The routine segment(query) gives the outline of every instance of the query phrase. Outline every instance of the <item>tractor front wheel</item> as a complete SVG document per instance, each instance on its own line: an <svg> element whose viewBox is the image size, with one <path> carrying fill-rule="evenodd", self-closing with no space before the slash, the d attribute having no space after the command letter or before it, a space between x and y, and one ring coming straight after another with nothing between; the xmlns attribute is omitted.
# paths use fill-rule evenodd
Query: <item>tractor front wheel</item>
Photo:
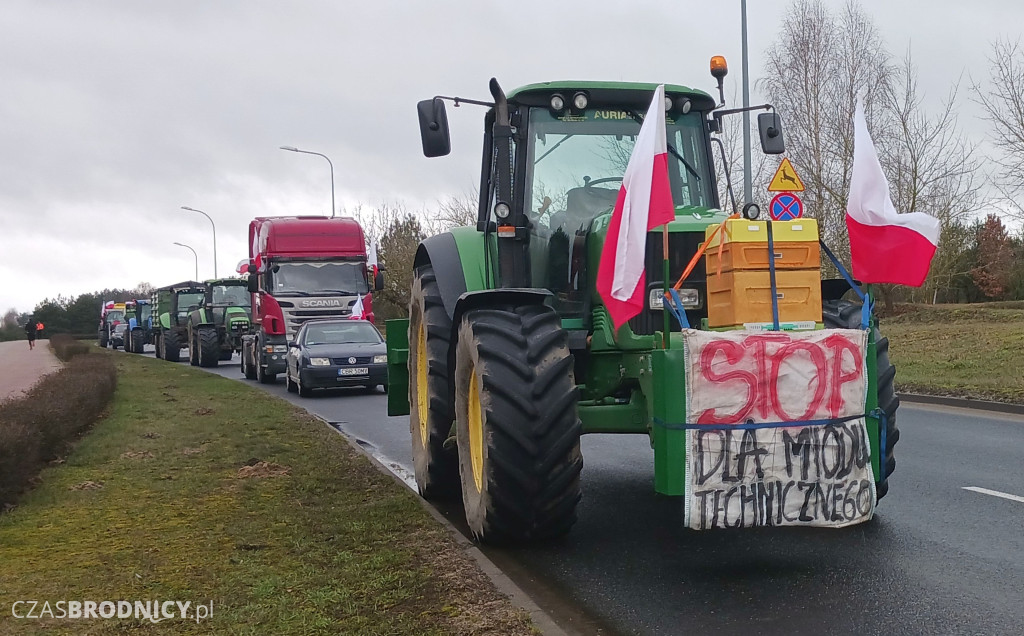
<svg viewBox="0 0 1024 636"><path fill-rule="evenodd" d="M217 367L220 355L220 346L218 334L216 329L211 327L200 327L197 331L196 342L198 346L197 361L199 366L204 367Z"/></svg>
<svg viewBox="0 0 1024 636"><path fill-rule="evenodd" d="M580 499L580 475L583 463L580 448L581 423L578 414L578 394L573 375L573 358L567 346L567 336L555 311L545 306L524 306L504 309L484 309L469 311L462 319L456 353L456 425L464 508L469 528L478 541L501 544L550 539L567 533L576 520L576 507Z"/></svg>
<svg viewBox="0 0 1024 636"><path fill-rule="evenodd" d="M453 448L444 448L452 428L453 417L448 381L448 358L450 343L451 321L443 305L435 275L430 264L416 269L411 289L409 312L409 381L410 427L415 476L419 492L426 499L457 499L459 491L458 458Z"/></svg>
<svg viewBox="0 0 1024 636"><path fill-rule="evenodd" d="M885 464L881 468L880 478L876 483L877 500L880 500L888 491L887 479L895 469L894 447L900 436L896 418L896 414L900 401L896 393L894 381L896 370L889 358L889 341L874 327L871 334L876 346L877 407L885 414ZM862 306L860 302L835 300L823 302L823 321L826 328L860 329Z"/></svg>
<svg viewBox="0 0 1024 636"><path fill-rule="evenodd" d="M181 346L179 334L172 330L165 330L162 340L164 351L164 359L170 362L178 362L180 359L180 352Z"/></svg>

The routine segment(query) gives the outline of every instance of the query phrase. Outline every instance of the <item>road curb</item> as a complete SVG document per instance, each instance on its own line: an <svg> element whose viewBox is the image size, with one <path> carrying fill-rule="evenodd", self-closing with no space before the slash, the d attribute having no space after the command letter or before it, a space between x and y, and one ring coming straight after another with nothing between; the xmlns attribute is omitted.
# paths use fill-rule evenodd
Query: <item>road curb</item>
<svg viewBox="0 0 1024 636"><path fill-rule="evenodd" d="M416 498L421 507L446 529L460 547L478 566L499 591L507 596L512 604L528 613L535 627L546 636L568 636L567 632L561 628L551 616L538 606L526 592L512 580L471 541L467 538L438 511L425 500L417 495ZM380 471L394 480L404 489L410 488L403 479L365 449L355 439L334 427L325 419L307 410L310 415L322 421L327 426L338 433L354 450L365 457Z"/></svg>
<svg viewBox="0 0 1024 636"><path fill-rule="evenodd" d="M903 402L954 407L1018 415L1024 415L1024 405L966 398L962 398L908 393L899 393L897 397Z"/></svg>

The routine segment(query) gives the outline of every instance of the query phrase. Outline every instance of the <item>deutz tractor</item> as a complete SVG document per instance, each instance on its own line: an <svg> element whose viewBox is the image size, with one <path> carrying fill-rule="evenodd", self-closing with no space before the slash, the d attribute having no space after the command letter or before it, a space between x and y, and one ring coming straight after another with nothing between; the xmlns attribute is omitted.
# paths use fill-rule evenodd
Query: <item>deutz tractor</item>
<svg viewBox="0 0 1024 636"><path fill-rule="evenodd" d="M675 317L664 318L670 301L663 290L680 276L712 229L730 217L719 198L713 152L723 117L745 109L724 110L708 93L674 84L664 87L668 170L676 217L666 230L651 231L646 238L644 307L640 314L615 330L595 283L603 245L632 148L656 88L654 84L568 81L531 84L506 94L494 79L490 81L491 102L438 96L417 106L424 154L430 158L451 152L444 100L485 106L479 209L476 227L463 227L423 240L416 253L408 319L388 321L389 415L409 414L416 482L423 498L462 500L468 526L477 540L490 543L538 541L566 534L576 520L582 465L580 438L583 433L632 433L649 435L654 453L655 492L683 496L688 461L684 382L687 360L681 344L687 325L708 330L708 273L701 258L679 291ZM896 399L887 341L879 336L872 317L860 363L867 377L864 424L871 448L865 504L871 508L885 492L894 461ZM841 299L852 287L841 281L821 281L822 328L860 328L863 317L859 303ZM763 152L783 153L782 119L766 104L757 119ZM720 95L725 63L711 62ZM839 495L839 506L856 507L859 501ZM757 207L747 204L746 218L756 217Z"/></svg>
<svg viewBox="0 0 1024 636"><path fill-rule="evenodd" d="M156 347L156 357L175 362L180 361L180 351L187 343L189 314L200 307L204 301L206 290L203 283L194 281L186 281L155 289L151 298L152 306L152 313L156 318L153 330L154 343Z"/></svg>
<svg viewBox="0 0 1024 636"><path fill-rule="evenodd" d="M241 352L242 336L248 333L251 322L251 305L246 279L229 279L206 280L204 298L201 306L189 313L187 341L189 352L189 361L192 366L212 367L217 366L219 361L230 361L235 351Z"/></svg>

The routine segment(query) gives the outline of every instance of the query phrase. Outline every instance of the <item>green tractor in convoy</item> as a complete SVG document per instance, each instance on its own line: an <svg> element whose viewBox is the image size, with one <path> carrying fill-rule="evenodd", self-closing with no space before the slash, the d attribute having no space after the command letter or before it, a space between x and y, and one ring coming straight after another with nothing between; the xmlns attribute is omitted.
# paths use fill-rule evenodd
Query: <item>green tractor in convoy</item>
<svg viewBox="0 0 1024 636"><path fill-rule="evenodd" d="M190 364L194 366L211 367L217 366L220 361L230 360L235 352L241 352L242 337L249 332L251 321L251 304L246 279L227 279L206 280L204 297L201 305L189 313L187 336Z"/></svg>
<svg viewBox="0 0 1024 636"><path fill-rule="evenodd" d="M723 117L745 109L724 110L708 93L677 85L665 86L667 161L676 220L647 234L642 312L616 330L595 284L604 242L632 149L657 87L651 84L608 82L555 82L529 85L507 94L491 79L492 102L440 97L418 103L422 143L428 158L451 152L444 99L486 107L477 223L425 239L416 253L408 319L388 321L389 415L409 414L416 482L424 498L462 500L468 525L478 541L504 543L541 540L565 534L575 522L583 461L579 440L583 433L647 434L653 449L655 492L684 498L690 528L768 525L840 525L869 520L895 465L892 452L896 440L894 372L874 318L843 296L860 291L847 280L821 280L815 222L775 227L777 237L814 229L813 242L740 243L741 228L720 240L737 260L751 244L774 261L760 270L717 272L694 255L731 216L721 208L713 151ZM757 121L764 153L783 153L782 119L766 104ZM748 223L750 236L772 231L750 204L729 223ZM786 269L793 245L812 283L792 282ZM799 327L781 324L792 301L812 316ZM827 340L776 344L795 336L787 328L800 328ZM665 293L692 260L697 264L675 296ZM720 94L725 62L711 63ZM803 377L802 394L786 388L794 376ZM829 413L824 423L808 415L818 405ZM864 383L859 392L846 393L854 376ZM733 318L708 320L710 309ZM816 376L788 372L818 367ZM772 378L779 390L765 386L761 376ZM858 414L843 411L852 400ZM693 344L703 334L711 344Z"/></svg>
<svg viewBox="0 0 1024 636"><path fill-rule="evenodd" d="M124 337L124 352L143 353L145 345L152 343L152 307L150 299L134 299L126 302L126 310L125 319L128 324Z"/></svg>
<svg viewBox="0 0 1024 636"><path fill-rule="evenodd" d="M187 346L189 315L203 304L207 292L204 283L193 281L185 281L154 290L151 298L152 314L154 321L152 336L156 351L156 357L172 362L179 362L181 349Z"/></svg>

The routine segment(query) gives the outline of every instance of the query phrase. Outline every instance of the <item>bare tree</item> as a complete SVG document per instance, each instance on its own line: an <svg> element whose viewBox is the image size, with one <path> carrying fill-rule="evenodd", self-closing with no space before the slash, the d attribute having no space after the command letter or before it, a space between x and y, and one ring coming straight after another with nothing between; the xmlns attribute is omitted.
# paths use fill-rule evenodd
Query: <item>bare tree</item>
<svg viewBox="0 0 1024 636"><path fill-rule="evenodd" d="M456 227L467 226L475 226L477 221L479 205L478 190L474 188L457 195L451 195L438 202L436 209L423 211L423 226L428 235L438 234Z"/></svg>
<svg viewBox="0 0 1024 636"><path fill-rule="evenodd" d="M1003 199L1004 206L1012 216L1024 221L1024 204L1021 200L1024 195L1024 52L1019 41L999 40L992 44L992 52L989 58L991 71L990 86L985 88L973 83L972 87L976 93L975 101L984 109L986 118L991 124L990 133L992 142L1000 154L996 160L998 171L995 177L995 184Z"/></svg>
<svg viewBox="0 0 1024 636"><path fill-rule="evenodd" d="M864 96L867 118L879 140L888 132L887 122L879 114L878 98L890 81L892 69L880 36L870 18L856 2L850 1L834 16L822 0L796 0L782 21L783 26L776 43L768 49L765 77L758 83L786 120L787 155L801 175L806 188L803 197L809 215L818 219L823 239L842 256L848 255L848 236L845 224L845 209L853 157L853 116L858 92Z"/></svg>

